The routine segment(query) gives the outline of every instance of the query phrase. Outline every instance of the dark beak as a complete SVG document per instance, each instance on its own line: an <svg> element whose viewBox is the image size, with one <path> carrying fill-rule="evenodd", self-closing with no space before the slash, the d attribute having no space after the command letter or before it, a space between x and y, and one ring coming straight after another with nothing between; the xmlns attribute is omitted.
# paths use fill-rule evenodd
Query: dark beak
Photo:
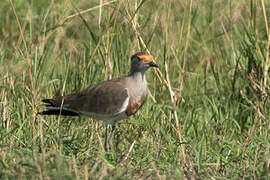
<svg viewBox="0 0 270 180"><path fill-rule="evenodd" d="M154 67L158 68L159 66L155 63L152 61L148 63L150 67Z"/></svg>

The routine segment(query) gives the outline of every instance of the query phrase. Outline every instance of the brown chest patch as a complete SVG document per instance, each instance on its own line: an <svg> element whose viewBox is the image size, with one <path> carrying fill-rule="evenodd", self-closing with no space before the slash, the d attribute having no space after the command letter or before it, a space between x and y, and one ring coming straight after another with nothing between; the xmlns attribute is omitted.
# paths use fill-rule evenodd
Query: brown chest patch
<svg viewBox="0 0 270 180"><path fill-rule="evenodd" d="M133 115L134 114L141 108L145 101L146 100L142 100L136 103L132 103L130 100L128 106L125 112L127 116Z"/></svg>

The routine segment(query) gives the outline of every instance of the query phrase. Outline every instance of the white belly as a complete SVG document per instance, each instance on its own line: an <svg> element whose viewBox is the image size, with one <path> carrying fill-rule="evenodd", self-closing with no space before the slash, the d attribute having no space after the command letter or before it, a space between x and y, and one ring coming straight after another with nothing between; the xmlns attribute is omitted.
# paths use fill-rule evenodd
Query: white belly
<svg viewBox="0 0 270 180"><path fill-rule="evenodd" d="M122 119L128 118L127 117L127 116L125 112L126 111L119 113L112 115L114 114L98 114L94 113L80 112L81 115L85 116L90 117L97 120L101 120L106 124L113 124Z"/></svg>

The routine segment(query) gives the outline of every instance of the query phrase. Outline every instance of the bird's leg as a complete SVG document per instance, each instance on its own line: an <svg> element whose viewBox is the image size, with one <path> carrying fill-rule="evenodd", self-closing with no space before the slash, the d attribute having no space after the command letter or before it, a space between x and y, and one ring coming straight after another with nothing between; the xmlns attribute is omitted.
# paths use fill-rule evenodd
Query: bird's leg
<svg viewBox="0 0 270 180"><path fill-rule="evenodd" d="M107 139L108 134L109 124L106 124L105 138L104 148L106 152L109 148L108 145L109 145L108 142L108 137Z"/></svg>
<svg viewBox="0 0 270 180"><path fill-rule="evenodd" d="M112 125L112 129L109 139L108 144L109 142L109 148L111 149L112 146L112 142L111 142L114 136L115 129L116 125L114 122Z"/></svg>

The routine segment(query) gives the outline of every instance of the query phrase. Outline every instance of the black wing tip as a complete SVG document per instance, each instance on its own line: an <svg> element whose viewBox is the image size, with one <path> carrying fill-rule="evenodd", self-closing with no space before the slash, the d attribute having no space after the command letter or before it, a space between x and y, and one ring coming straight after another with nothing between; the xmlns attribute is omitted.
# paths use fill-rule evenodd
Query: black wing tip
<svg viewBox="0 0 270 180"><path fill-rule="evenodd" d="M45 111L39 112L37 113L40 115L56 115L71 116L79 116L79 114L75 112L66 110L61 109L63 110L58 109L60 110L56 109L50 109Z"/></svg>
<svg viewBox="0 0 270 180"><path fill-rule="evenodd" d="M45 103L52 105L53 105L53 101L52 103L53 99L43 99L41 100L44 104Z"/></svg>

